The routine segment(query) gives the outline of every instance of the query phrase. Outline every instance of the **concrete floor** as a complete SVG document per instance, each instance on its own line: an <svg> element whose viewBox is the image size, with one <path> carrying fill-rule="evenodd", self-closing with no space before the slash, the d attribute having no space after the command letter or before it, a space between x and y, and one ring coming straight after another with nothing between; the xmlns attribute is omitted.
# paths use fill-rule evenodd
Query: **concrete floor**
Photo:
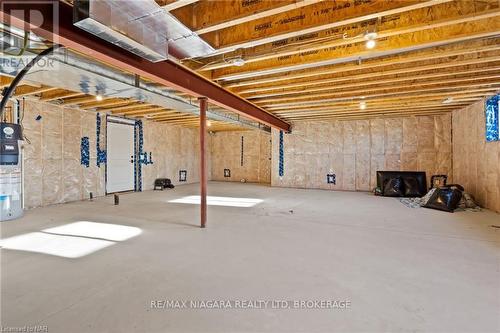
<svg viewBox="0 0 500 333"><path fill-rule="evenodd" d="M375 332L500 332L500 271L499 267L500 231L490 225L500 223L500 216L489 211L448 213L424 209L409 209L393 198L383 198L361 193L271 188L259 185L211 182L208 194L216 196L264 199L262 203L250 208L210 206L208 228L204 230L195 227L198 223L198 205L167 203L171 200L198 193L197 184L180 186L171 191L135 193L121 196L121 206L113 206L110 197L31 210L19 221L1 223L2 239L78 221L89 221L132 226L142 229L142 234L81 257L73 259L31 252L2 249L1 265L2 327L47 326L50 332ZM151 309L151 300L347 300L351 302L350 309Z"/></svg>

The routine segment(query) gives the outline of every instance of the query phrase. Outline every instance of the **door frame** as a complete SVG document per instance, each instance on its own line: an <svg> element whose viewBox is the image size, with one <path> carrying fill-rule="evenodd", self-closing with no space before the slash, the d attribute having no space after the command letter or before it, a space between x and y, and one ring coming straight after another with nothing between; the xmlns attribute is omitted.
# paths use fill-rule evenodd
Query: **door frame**
<svg viewBox="0 0 500 333"><path fill-rule="evenodd" d="M134 172L133 179L135 185L136 181L135 176L137 168L137 160L138 162L137 153L137 143L136 145L137 140L136 136L135 129L136 120L128 118L110 115L106 115L105 138L106 136L106 149L108 153L108 147L108 122L115 123L132 126L134 129L134 135L133 142L134 150L133 154L134 158ZM112 192L108 192L107 186L108 180L108 163L106 163L105 168L105 195L116 193L125 193L131 191ZM135 187L131 190L135 192L136 191Z"/></svg>

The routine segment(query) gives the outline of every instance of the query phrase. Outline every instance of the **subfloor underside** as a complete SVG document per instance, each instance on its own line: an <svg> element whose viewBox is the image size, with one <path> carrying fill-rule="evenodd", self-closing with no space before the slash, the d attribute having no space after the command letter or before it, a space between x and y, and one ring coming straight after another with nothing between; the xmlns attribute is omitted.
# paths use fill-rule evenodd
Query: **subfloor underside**
<svg viewBox="0 0 500 333"><path fill-rule="evenodd" d="M198 184L180 186L172 190L120 195L120 206L114 206L112 197L29 210L22 219L1 224L4 247L1 251L1 317L3 327L47 326L49 332L390 332L498 332L500 328L500 271L499 264L500 242L499 215L488 211L447 213L421 208L412 210L393 198L383 198L364 193L274 188L250 184L211 182L207 229L199 229L199 207L191 196L198 195ZM85 221L86 233L71 223ZM211 308L217 305L226 305L225 309ZM117 225L116 229L103 224Z"/></svg>

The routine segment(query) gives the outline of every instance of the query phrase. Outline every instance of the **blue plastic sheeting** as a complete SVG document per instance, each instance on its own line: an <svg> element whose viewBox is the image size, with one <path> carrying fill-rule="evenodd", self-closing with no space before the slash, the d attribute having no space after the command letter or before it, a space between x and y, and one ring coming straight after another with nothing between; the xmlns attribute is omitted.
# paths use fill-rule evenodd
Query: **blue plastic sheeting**
<svg viewBox="0 0 500 333"><path fill-rule="evenodd" d="M97 113L96 120L96 142L97 162L97 167L100 167L100 164L105 164L107 160L107 155L106 150L101 150L100 147L100 143L101 123L101 118L99 113Z"/></svg>
<svg viewBox="0 0 500 333"><path fill-rule="evenodd" d="M279 136L279 176L282 177L284 176L284 132L282 131L280 131Z"/></svg>
<svg viewBox="0 0 500 333"><path fill-rule="evenodd" d="M490 142L491 141L500 141L499 126L500 126L499 111L500 95L496 95L485 101L485 106L486 128L486 140Z"/></svg>
<svg viewBox="0 0 500 333"><path fill-rule="evenodd" d="M88 168L90 165L90 149L89 138L87 137L82 137L81 140L81 148L80 146L81 154L81 165L83 165Z"/></svg>

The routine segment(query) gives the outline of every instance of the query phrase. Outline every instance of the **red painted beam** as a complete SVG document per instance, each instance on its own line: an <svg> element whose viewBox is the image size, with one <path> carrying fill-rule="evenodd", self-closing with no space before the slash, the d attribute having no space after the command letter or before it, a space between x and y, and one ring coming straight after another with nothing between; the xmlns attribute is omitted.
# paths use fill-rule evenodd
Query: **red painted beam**
<svg viewBox="0 0 500 333"><path fill-rule="evenodd" d="M200 114L199 141L200 139L200 206L201 228L205 228L207 219L207 178L206 143L207 127L206 120L207 122L206 114L208 103L207 99L202 97L203 98L199 98Z"/></svg>
<svg viewBox="0 0 500 333"><path fill-rule="evenodd" d="M234 94L211 81L183 66L168 60L163 62L155 63L150 62L82 30L73 25L73 8L68 4L54 0L50 1L22 1L0 0L0 19L4 24L12 25L25 30L29 29L41 37L64 46L108 64L197 97L207 97L209 102L275 128L290 131L290 125L282 120L250 102ZM44 23L37 22L41 15Z"/></svg>

